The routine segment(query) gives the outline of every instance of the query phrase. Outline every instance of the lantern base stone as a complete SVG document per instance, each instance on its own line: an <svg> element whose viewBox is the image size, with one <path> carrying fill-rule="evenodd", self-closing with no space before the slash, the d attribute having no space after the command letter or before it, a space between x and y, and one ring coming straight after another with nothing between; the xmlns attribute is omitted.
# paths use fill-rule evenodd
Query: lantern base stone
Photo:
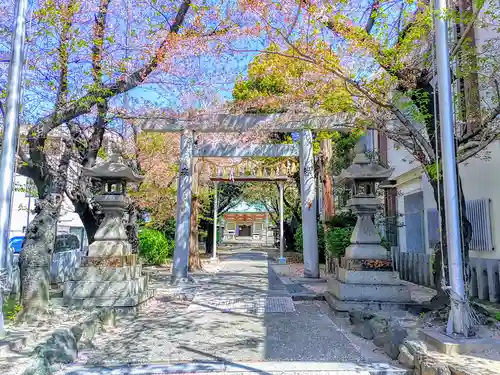
<svg viewBox="0 0 500 375"><path fill-rule="evenodd" d="M354 243L347 247L345 251L345 257L352 259L362 259L385 260L390 259L388 251L383 247L379 244Z"/></svg>
<svg viewBox="0 0 500 375"><path fill-rule="evenodd" d="M338 299L345 301L354 301L361 302L365 301L406 303L410 301L411 297L407 286L402 284L398 285L385 284L357 283L358 284L345 283L336 279L331 279L328 283L328 291L334 295ZM375 273L378 271L365 271Z"/></svg>
<svg viewBox="0 0 500 375"><path fill-rule="evenodd" d="M88 308L86 307L122 307L126 308L136 306L146 301L154 296L154 291L148 288L148 277L143 275L141 265L137 264L137 254L132 254L128 255L104 257L84 257L79 268L75 270L72 279L65 282L63 288L63 302L65 306Z"/></svg>
<svg viewBox="0 0 500 375"><path fill-rule="evenodd" d="M401 282L397 273L392 271L375 271L359 270L361 271L354 270L350 270L342 268L338 268L337 280L343 283L354 284L376 284L397 285L401 285Z"/></svg>
<svg viewBox="0 0 500 375"><path fill-rule="evenodd" d="M88 256L101 257L122 256L131 254L131 245L127 241L123 240L115 241L117 240L106 240L102 241L96 241L89 246Z"/></svg>
<svg viewBox="0 0 500 375"><path fill-rule="evenodd" d="M324 295L326 301L331 308L336 311L341 312L349 312L358 310L369 311L386 311L405 310L408 306L408 304L402 303L388 302L366 301L343 301L338 299L331 293L327 291Z"/></svg>

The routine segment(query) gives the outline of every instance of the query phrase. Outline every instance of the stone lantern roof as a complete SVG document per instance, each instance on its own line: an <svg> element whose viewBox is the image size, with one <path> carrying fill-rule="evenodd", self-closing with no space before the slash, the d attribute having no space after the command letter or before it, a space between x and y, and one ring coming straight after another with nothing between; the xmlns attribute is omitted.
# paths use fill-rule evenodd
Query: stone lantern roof
<svg viewBox="0 0 500 375"><path fill-rule="evenodd" d="M128 166L121 161L119 155L113 153L108 160L101 164L95 166L91 168L87 168L83 167L83 174L87 176L97 178L103 180L116 180L130 182L141 182L144 178L144 177L136 173Z"/></svg>
<svg viewBox="0 0 500 375"><path fill-rule="evenodd" d="M374 162L366 155L366 147L363 141L361 140L356 144L355 149L356 155L351 165L347 168L342 170L339 176L338 175L335 179L337 183L341 183L352 182L356 180L360 180L383 181L389 178L393 172L393 168L390 169L386 168L379 163Z"/></svg>

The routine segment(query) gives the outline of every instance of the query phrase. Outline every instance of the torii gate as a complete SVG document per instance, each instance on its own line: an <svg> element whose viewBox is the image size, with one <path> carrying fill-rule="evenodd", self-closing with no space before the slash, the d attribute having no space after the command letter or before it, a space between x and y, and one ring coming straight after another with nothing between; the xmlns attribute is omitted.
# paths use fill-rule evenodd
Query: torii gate
<svg viewBox="0 0 500 375"><path fill-rule="evenodd" d="M150 132L181 132L180 155L180 166L177 197L176 226L174 255L172 271L172 283L176 284L190 280L188 273L189 242L192 190L192 157L299 157L300 169L304 266L304 276L310 278L320 278L318 249L316 180L314 176L313 141L312 130L346 131L350 128L349 122L344 114L333 116L310 116L297 121L286 120L285 115L280 114L264 115L238 115L216 114L199 116L195 119L148 118L133 118L140 121L142 130ZM299 147L294 144L256 144L236 146L232 145L204 145L200 147L194 144L194 132L212 133L223 132L246 132L259 130L269 132L296 132L300 134Z"/></svg>

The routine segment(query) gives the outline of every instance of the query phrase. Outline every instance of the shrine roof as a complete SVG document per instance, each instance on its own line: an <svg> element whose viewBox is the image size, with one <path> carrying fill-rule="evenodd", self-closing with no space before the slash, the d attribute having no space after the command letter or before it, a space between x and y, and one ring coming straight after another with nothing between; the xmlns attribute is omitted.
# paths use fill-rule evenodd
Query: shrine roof
<svg viewBox="0 0 500 375"><path fill-rule="evenodd" d="M240 202L235 206L227 211L225 212L228 213L264 213L269 212L267 208L262 204L248 204L247 202L241 201L243 202Z"/></svg>

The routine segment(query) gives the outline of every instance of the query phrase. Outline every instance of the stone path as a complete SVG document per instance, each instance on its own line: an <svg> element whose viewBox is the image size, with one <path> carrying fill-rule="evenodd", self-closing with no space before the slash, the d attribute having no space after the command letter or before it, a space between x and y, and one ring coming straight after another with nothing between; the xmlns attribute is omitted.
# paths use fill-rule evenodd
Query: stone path
<svg viewBox="0 0 500 375"><path fill-rule="evenodd" d="M80 352L78 363L59 369L58 375L83 375L111 373L150 374L156 373L251 372L267 373L282 372L283 364L291 370L325 371L340 374L377 374L387 370L389 365L383 364L370 364L359 348L338 327L331 318L331 313L325 302L313 301L293 302L288 289L268 264L267 254L256 251L239 251L221 258L220 269L217 273L197 276L197 282L191 302L170 301L167 297L168 288L165 284L157 294L156 298L136 317L123 318L115 328L103 334L88 348ZM385 373L406 373L400 371L392 372ZM267 362L266 369L261 368Z"/></svg>

